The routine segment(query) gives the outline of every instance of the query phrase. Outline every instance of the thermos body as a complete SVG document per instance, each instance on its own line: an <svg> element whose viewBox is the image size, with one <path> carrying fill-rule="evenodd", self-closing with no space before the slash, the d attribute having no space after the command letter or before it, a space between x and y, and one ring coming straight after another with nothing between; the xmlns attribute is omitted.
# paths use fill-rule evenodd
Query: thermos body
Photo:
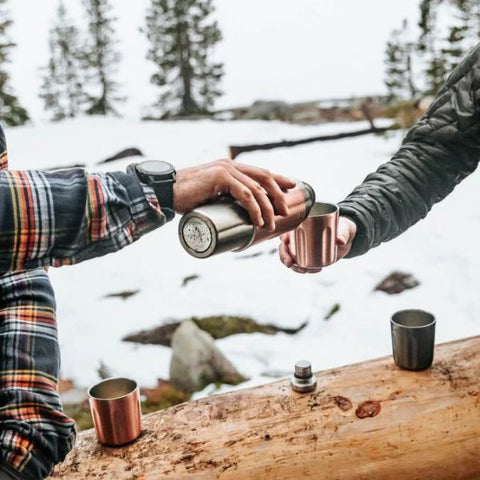
<svg viewBox="0 0 480 480"><path fill-rule="evenodd" d="M226 197L212 203L199 207L183 216L179 225L179 233L180 241L185 250L191 255L198 258L205 258L228 251L242 251L257 243L280 235L294 229L305 220L315 202L315 193L311 186L304 182L297 182L297 186L286 193L286 198L289 212L287 216L276 215L275 220L275 231L271 232L264 228L255 227L251 222L248 212L231 197Z"/></svg>

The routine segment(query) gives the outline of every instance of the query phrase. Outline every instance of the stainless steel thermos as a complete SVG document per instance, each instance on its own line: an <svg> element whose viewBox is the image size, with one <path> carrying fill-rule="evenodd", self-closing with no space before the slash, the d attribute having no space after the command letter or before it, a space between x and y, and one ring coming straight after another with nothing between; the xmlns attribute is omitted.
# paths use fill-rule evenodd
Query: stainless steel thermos
<svg viewBox="0 0 480 480"><path fill-rule="evenodd" d="M179 225L179 233L180 241L185 250L191 255L198 258L205 258L228 251L242 251L253 245L265 240L273 238L294 229L306 219L315 201L315 193L311 186L304 182L297 182L297 186L286 193L286 198L289 212L287 216L276 215L275 220L276 229L273 233L264 228L258 228L253 225L247 211L231 197L225 197L214 202L197 208L183 216Z"/></svg>

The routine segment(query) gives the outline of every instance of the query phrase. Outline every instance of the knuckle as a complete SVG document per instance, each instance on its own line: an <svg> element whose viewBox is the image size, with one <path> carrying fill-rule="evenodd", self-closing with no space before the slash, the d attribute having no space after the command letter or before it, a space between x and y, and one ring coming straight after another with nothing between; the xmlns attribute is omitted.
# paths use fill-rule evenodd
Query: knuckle
<svg viewBox="0 0 480 480"><path fill-rule="evenodd" d="M227 159L222 159L217 162L224 168L228 168L231 167L232 161Z"/></svg>
<svg viewBox="0 0 480 480"><path fill-rule="evenodd" d="M267 169L263 169L262 167L261 172L262 177L265 181L269 181L272 180L272 176L271 172Z"/></svg>
<svg viewBox="0 0 480 480"><path fill-rule="evenodd" d="M253 200L253 196L252 192L248 189L245 188L242 192L242 194L241 194L244 201L249 202Z"/></svg>
<svg viewBox="0 0 480 480"><path fill-rule="evenodd" d="M217 163L214 168L213 171L216 176L221 179L225 179L228 175L228 172L226 168L222 165Z"/></svg>
<svg viewBox="0 0 480 480"><path fill-rule="evenodd" d="M259 183L255 183L253 186L253 188L254 188L256 192L260 193L264 193L264 189L263 188Z"/></svg>

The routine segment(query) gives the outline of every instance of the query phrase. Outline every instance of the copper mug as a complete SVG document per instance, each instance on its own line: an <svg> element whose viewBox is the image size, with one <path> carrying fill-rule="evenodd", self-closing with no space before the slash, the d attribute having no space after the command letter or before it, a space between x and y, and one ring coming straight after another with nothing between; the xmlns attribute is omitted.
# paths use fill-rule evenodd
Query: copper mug
<svg viewBox="0 0 480 480"><path fill-rule="evenodd" d="M334 204L317 202L313 206L306 220L295 229L289 233L290 243L290 248L297 266L307 270L315 271L319 269L330 265L336 262L337 258L337 247L336 242L339 214L338 206Z"/></svg>
<svg viewBox="0 0 480 480"><path fill-rule="evenodd" d="M90 406L95 428L97 438L100 443L109 446L121 446L132 442L140 436L141 432L141 414L139 388L135 381L125 378L110 378L99 383L90 388L88 392Z"/></svg>

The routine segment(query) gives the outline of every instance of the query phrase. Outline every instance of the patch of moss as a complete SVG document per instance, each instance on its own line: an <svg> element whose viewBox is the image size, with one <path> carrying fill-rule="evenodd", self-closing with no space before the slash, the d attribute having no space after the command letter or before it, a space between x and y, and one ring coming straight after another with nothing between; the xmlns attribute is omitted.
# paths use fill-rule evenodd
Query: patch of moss
<svg viewBox="0 0 480 480"><path fill-rule="evenodd" d="M244 382L249 380L249 378L244 376L237 372L233 371L229 373L229 374L225 372L222 378L219 378L213 381L208 377L206 378L202 377L199 382L199 384L196 389L196 391L201 391L211 384L215 386L214 390L219 390L221 386L225 384L232 385L238 385Z"/></svg>
<svg viewBox="0 0 480 480"><path fill-rule="evenodd" d="M395 119L397 123L400 128L409 128L413 126L419 118L420 114L417 104L413 101L409 100L410 101L401 101L390 105L386 108L385 113L385 117Z"/></svg>
<svg viewBox="0 0 480 480"><path fill-rule="evenodd" d="M165 409L183 403L191 399L191 394L188 393L176 388L172 385L167 385L162 388L161 395L160 395L154 399L146 400L142 402L142 413L144 414L151 413L156 411Z"/></svg>
<svg viewBox="0 0 480 480"><path fill-rule="evenodd" d="M87 402L83 402L79 404L70 404L64 405L64 412L73 419L74 419L77 425L77 429L80 431L88 429L93 428L93 420L91 415L89 406Z"/></svg>
<svg viewBox="0 0 480 480"><path fill-rule="evenodd" d="M330 320L332 317L333 316L340 311L341 307L342 306L338 303L337 303L332 306L327 314L324 318L326 320Z"/></svg>
<svg viewBox="0 0 480 480"><path fill-rule="evenodd" d="M215 339L219 339L238 334L245 334L260 333L272 335L280 332L293 335L301 331L309 322L305 322L297 328L283 328L270 324L260 324L251 318L226 315L219 315L221 316L195 317L190 318L200 329L209 333ZM180 321L176 321L159 326L149 330L145 330L126 336L121 340L125 341L143 344L161 345L170 347L173 335L181 323Z"/></svg>
<svg viewBox="0 0 480 480"><path fill-rule="evenodd" d="M224 338L233 335L247 333L245 334L262 333L272 335L278 332L279 329L271 325L263 325L250 318L233 316L210 316L201 318L192 317L192 321L201 329L209 333L213 338L218 339Z"/></svg>

